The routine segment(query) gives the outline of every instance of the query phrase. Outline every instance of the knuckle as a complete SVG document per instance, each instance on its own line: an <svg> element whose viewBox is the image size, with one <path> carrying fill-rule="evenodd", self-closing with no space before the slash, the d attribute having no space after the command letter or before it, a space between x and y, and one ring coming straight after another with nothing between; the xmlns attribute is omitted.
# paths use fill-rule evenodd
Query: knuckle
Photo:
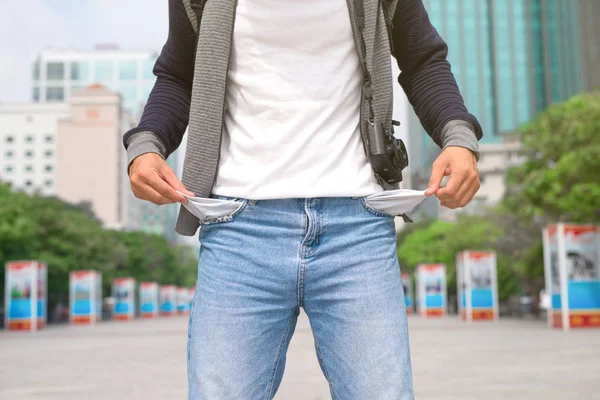
<svg viewBox="0 0 600 400"><path fill-rule="evenodd" d="M136 176L138 180L146 180L149 176L149 174L147 170L138 170L140 171L136 171L135 176Z"/></svg>

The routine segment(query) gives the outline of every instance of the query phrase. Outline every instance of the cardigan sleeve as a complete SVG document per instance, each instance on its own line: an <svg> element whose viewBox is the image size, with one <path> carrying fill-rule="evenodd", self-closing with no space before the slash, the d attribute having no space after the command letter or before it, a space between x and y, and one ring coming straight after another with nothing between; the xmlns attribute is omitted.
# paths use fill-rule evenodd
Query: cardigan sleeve
<svg viewBox="0 0 600 400"><path fill-rule="evenodd" d="M196 40L195 30L191 23L181 0L169 0L169 32L167 40L155 64L153 71L157 78L144 109L139 125L125 133L123 137L123 142L128 154L129 165L138 156L151 152L159 154L166 159L180 144L188 124L189 118Z"/></svg>
<svg viewBox="0 0 600 400"><path fill-rule="evenodd" d="M482 130L477 118L468 112L447 59L448 49L447 45L430 21L422 0L399 0L394 14L392 28L392 50L401 71L398 79L425 130L439 147L457 146L466 147L478 155L478 141L482 136Z"/></svg>

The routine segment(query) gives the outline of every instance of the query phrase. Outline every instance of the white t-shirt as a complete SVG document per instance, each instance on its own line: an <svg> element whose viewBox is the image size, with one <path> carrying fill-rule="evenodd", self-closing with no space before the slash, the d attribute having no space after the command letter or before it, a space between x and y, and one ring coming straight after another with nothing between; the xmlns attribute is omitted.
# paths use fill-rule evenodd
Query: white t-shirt
<svg viewBox="0 0 600 400"><path fill-rule="evenodd" d="M359 128L362 73L354 42L347 2L343 0L238 0L227 88L224 127L218 173L212 193L219 195L255 199L295 198L369 195L383 190L376 180L363 148Z"/></svg>

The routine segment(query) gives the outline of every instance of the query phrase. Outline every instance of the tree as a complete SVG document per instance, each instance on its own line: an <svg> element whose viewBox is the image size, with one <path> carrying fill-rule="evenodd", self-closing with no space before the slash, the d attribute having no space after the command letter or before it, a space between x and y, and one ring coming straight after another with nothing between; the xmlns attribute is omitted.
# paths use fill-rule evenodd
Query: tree
<svg viewBox="0 0 600 400"><path fill-rule="evenodd" d="M164 237L140 232L129 232L105 230L86 204L71 205L55 198L36 195L30 196L20 192L12 192L9 185L0 184L0 265L2 269L7 261L25 259L37 259L45 261L48 265L48 288L49 302L58 297L68 298L69 273L74 270L93 269L102 273L104 294L109 294L112 278L123 276L133 276L137 281L148 280L190 286L194 283L197 272L197 257L190 248L170 245ZM4 273L0 270L0 294L4 289Z"/></svg>
<svg viewBox="0 0 600 400"><path fill-rule="evenodd" d="M398 253L411 269L422 263L444 263L447 268L448 294L456 294L456 254L461 251L468 250L495 250L495 245L504 233L494 222L480 216L462 215L454 222L436 221L432 223L425 229L415 230L405 238L403 242L399 244ZM504 299L513 292L515 287L514 276L511 272L511 263L499 257L498 269L499 285L507 288L508 292L502 292L500 297Z"/></svg>
<svg viewBox="0 0 600 400"><path fill-rule="evenodd" d="M544 217L552 221L587 222L600 222L600 91L576 95L564 103L552 106L542 113L531 123L523 126L517 133L522 143L523 151L526 161L521 165L510 170L507 179L508 192L504 203L513 213L529 218Z"/></svg>

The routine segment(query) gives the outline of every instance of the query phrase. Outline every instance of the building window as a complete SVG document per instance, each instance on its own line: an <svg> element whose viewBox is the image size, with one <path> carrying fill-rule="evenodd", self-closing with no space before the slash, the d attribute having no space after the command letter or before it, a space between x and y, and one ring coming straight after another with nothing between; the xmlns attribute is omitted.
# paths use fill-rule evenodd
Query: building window
<svg viewBox="0 0 600 400"><path fill-rule="evenodd" d="M27 135L29 136L26 136L26 143L33 143L34 139L35 138L31 135Z"/></svg>
<svg viewBox="0 0 600 400"><path fill-rule="evenodd" d="M137 61L120 61L119 64L119 80L133 80L137 79Z"/></svg>
<svg viewBox="0 0 600 400"><path fill-rule="evenodd" d="M51 180L46 180L45 182L45 186L49 188L51 188L53 185L53 181Z"/></svg>
<svg viewBox="0 0 600 400"><path fill-rule="evenodd" d="M73 62L71 65L71 80L76 81L87 81L89 78L89 64L86 62Z"/></svg>
<svg viewBox="0 0 600 400"><path fill-rule="evenodd" d="M157 78L156 77L153 72L154 64L155 66L156 59L145 60L143 67L143 75L144 79L149 80L154 80Z"/></svg>
<svg viewBox="0 0 600 400"><path fill-rule="evenodd" d="M62 62L49 62L48 64L47 62L47 67L46 74L47 80L64 80L65 76L64 75L64 63Z"/></svg>
<svg viewBox="0 0 600 400"><path fill-rule="evenodd" d="M51 135L46 135L45 138L45 142L48 143L52 143L53 141L53 136Z"/></svg>
<svg viewBox="0 0 600 400"><path fill-rule="evenodd" d="M33 185L32 181L28 180L25 182L25 186L27 187L31 187Z"/></svg>
<svg viewBox="0 0 600 400"><path fill-rule="evenodd" d="M56 102L65 100L64 99L64 88L62 87L48 87L46 93L46 100L50 102L56 101Z"/></svg>
<svg viewBox="0 0 600 400"><path fill-rule="evenodd" d="M28 152L27 150L25 154L27 158L32 158L33 156L33 151L29 150Z"/></svg>
<svg viewBox="0 0 600 400"><path fill-rule="evenodd" d="M5 171L8 173L11 173L13 171L13 167L9 165L5 167Z"/></svg>
<svg viewBox="0 0 600 400"><path fill-rule="evenodd" d="M48 172L52 172L53 170L53 169L52 165L46 165L45 167L45 171Z"/></svg>
<svg viewBox="0 0 600 400"><path fill-rule="evenodd" d="M113 63L110 61L99 61L95 63L95 68L94 81L103 85L110 87L112 87L114 78L113 69Z"/></svg>
<svg viewBox="0 0 600 400"><path fill-rule="evenodd" d="M33 66L33 79L35 80L39 80L40 78L40 66L39 61L37 62L35 62Z"/></svg>
<svg viewBox="0 0 600 400"><path fill-rule="evenodd" d="M31 172L33 171L33 167L32 165L28 165L27 167L26 165L25 171L27 172Z"/></svg>
<svg viewBox="0 0 600 400"><path fill-rule="evenodd" d="M5 139L8 144L10 144L14 143L14 137L12 136L7 136L6 139Z"/></svg>
<svg viewBox="0 0 600 400"><path fill-rule="evenodd" d="M34 86L32 95L34 103L35 102L39 102L40 100L40 89L39 87L35 87Z"/></svg>
<svg viewBox="0 0 600 400"><path fill-rule="evenodd" d="M14 154L13 151L6 151L5 153L5 157L8 158L12 158Z"/></svg>
<svg viewBox="0 0 600 400"><path fill-rule="evenodd" d="M48 159L49 158L53 156L53 151L51 150L47 150L45 151L45 155Z"/></svg>
<svg viewBox="0 0 600 400"><path fill-rule="evenodd" d="M120 93L123 99L124 103L136 103L138 99L137 86L138 85L134 84L127 83L125 84L121 84L119 90Z"/></svg>

